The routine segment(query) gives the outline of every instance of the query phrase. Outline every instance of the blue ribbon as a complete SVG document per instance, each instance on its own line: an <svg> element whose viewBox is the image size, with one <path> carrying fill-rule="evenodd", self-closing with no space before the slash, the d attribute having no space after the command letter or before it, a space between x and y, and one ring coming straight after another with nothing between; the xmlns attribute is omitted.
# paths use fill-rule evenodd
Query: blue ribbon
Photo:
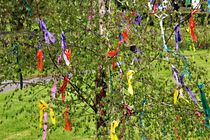
<svg viewBox="0 0 210 140"><path fill-rule="evenodd" d="M61 48L64 53L65 51L67 46L66 43L66 38L63 32L61 35Z"/></svg>

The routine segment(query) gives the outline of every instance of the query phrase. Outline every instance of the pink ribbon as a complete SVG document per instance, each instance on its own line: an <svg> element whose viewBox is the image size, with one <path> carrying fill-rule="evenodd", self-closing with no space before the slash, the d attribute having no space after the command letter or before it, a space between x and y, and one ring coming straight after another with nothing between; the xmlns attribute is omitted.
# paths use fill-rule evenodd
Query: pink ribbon
<svg viewBox="0 0 210 140"><path fill-rule="evenodd" d="M53 101L54 100L57 88L57 81L55 79L54 84L51 90L52 96Z"/></svg>
<svg viewBox="0 0 210 140"><path fill-rule="evenodd" d="M43 135L42 140L46 140L47 132L47 112L45 112L44 115L44 124Z"/></svg>

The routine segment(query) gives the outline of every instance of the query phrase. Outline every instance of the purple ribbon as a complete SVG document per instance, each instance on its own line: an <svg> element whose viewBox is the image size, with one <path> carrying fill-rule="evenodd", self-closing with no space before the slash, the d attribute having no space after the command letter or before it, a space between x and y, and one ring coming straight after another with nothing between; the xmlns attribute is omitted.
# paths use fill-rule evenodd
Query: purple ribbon
<svg viewBox="0 0 210 140"><path fill-rule="evenodd" d="M46 25L43 20L39 20L40 25L42 29L42 30L44 33L45 42L48 44L52 44L55 43L56 39L55 38L47 29Z"/></svg>
<svg viewBox="0 0 210 140"><path fill-rule="evenodd" d="M180 82L183 88L185 85L184 84L184 80L183 82L184 75L181 75L180 78Z"/></svg>
<svg viewBox="0 0 210 140"><path fill-rule="evenodd" d="M43 135L42 140L46 140L47 132L47 112L45 112L44 115L44 122Z"/></svg>
<svg viewBox="0 0 210 140"><path fill-rule="evenodd" d="M181 75L180 78L180 82L182 86L190 95L190 96L195 103L198 104L198 103L194 95L190 89L186 86L184 84L184 79L183 81L184 75Z"/></svg>
<svg viewBox="0 0 210 140"><path fill-rule="evenodd" d="M193 101L197 104L198 104L198 103L194 95L190 89L186 86L185 88L186 90L190 95Z"/></svg>
<svg viewBox="0 0 210 140"><path fill-rule="evenodd" d="M178 23L175 27L174 32L175 30L175 35L176 47L176 51L178 51L179 45L178 47L178 42L180 42L181 41L180 30L179 24Z"/></svg>
<svg viewBox="0 0 210 140"><path fill-rule="evenodd" d="M66 38L63 32L61 35L61 48L64 53L66 49Z"/></svg>
<svg viewBox="0 0 210 140"><path fill-rule="evenodd" d="M140 25L141 23L141 17L139 13L137 13L135 19L135 23L136 25Z"/></svg>
<svg viewBox="0 0 210 140"><path fill-rule="evenodd" d="M179 86L178 76L176 75L178 75L178 71L175 66L172 65L172 67L174 79L176 82L177 86Z"/></svg>

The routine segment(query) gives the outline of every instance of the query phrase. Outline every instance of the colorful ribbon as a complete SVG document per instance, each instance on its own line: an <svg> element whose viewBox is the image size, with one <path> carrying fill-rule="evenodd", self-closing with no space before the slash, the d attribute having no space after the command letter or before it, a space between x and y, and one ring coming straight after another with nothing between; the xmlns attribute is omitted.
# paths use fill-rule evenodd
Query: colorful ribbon
<svg viewBox="0 0 210 140"><path fill-rule="evenodd" d="M40 128L42 128L43 116L44 111L48 108L48 104L45 102L41 100L40 99L39 105L40 119Z"/></svg>
<svg viewBox="0 0 210 140"><path fill-rule="evenodd" d="M52 44L55 43L56 39L55 38L47 29L46 25L43 20L39 20L40 25L42 30L44 33L45 42L48 44Z"/></svg>
<svg viewBox="0 0 210 140"><path fill-rule="evenodd" d="M64 32L62 32L61 37L61 48L64 53L65 51L67 46L66 43L66 38L64 34Z"/></svg>
<svg viewBox="0 0 210 140"><path fill-rule="evenodd" d="M71 123L69 120L68 109L69 108L66 108L64 114L64 119L65 125L64 129L67 131L71 131L72 130Z"/></svg>
<svg viewBox="0 0 210 140"><path fill-rule="evenodd" d="M111 124L110 132L111 138L111 140L118 140L118 139L117 135L115 131L116 127L118 127L119 123L117 121L113 121Z"/></svg>
<svg viewBox="0 0 210 140"><path fill-rule="evenodd" d="M156 14L156 12L158 8L158 4L154 3L153 8L153 14Z"/></svg>
<svg viewBox="0 0 210 140"><path fill-rule="evenodd" d="M195 34L195 30L194 32L195 28L195 21L193 15L195 12L196 14L196 10L194 10L193 12L192 10L191 16L189 20L189 26L191 34L191 37L194 42L197 42L197 38Z"/></svg>
<svg viewBox="0 0 210 140"><path fill-rule="evenodd" d="M45 112L44 115L44 122L43 135L42 140L46 140L47 134L47 112Z"/></svg>
<svg viewBox="0 0 210 140"><path fill-rule="evenodd" d="M137 11L134 23L137 25L140 25L141 23L141 17L139 13Z"/></svg>
<svg viewBox="0 0 210 140"><path fill-rule="evenodd" d="M132 84L131 80L134 73L134 71L133 70L129 70L127 73L128 87L128 94L129 92L132 96L133 95L133 91Z"/></svg>
<svg viewBox="0 0 210 140"><path fill-rule="evenodd" d="M194 10L197 6L197 8L201 7L198 5L200 2L200 0L192 0L192 5Z"/></svg>
<svg viewBox="0 0 210 140"><path fill-rule="evenodd" d="M122 38L121 42L125 42L128 43L128 29L126 27L122 33L123 38Z"/></svg>
<svg viewBox="0 0 210 140"><path fill-rule="evenodd" d="M179 94L177 88L174 93L174 104L176 104Z"/></svg>
<svg viewBox="0 0 210 140"><path fill-rule="evenodd" d="M176 104L178 99L180 98L184 99L188 104L189 102L188 100L184 98L183 92L183 88L186 89L186 90L190 95L194 102L197 104L197 101L191 90L189 90L189 88L184 85L184 83L183 79L184 75L180 76L180 82L182 86L183 87L180 87L179 82L178 75L179 73L175 66L172 65L172 69L174 77L174 79L176 82L177 88L174 93L174 104Z"/></svg>
<svg viewBox="0 0 210 140"><path fill-rule="evenodd" d="M109 51L107 54L107 56L112 58L117 54L119 50L119 46L113 51Z"/></svg>
<svg viewBox="0 0 210 140"><path fill-rule="evenodd" d="M60 91L62 94L62 100L64 103L65 97L65 95L64 95L67 85L69 81L68 76L65 76L64 79L63 83L60 89Z"/></svg>
<svg viewBox="0 0 210 140"><path fill-rule="evenodd" d="M39 105L40 119L40 128L42 128L43 116L44 111L46 111L49 107L51 121L53 125L54 124L55 125L56 124L55 115L55 114L53 110L50 106L50 104L48 107L48 104L42 100L40 100Z"/></svg>
<svg viewBox="0 0 210 140"><path fill-rule="evenodd" d="M31 6L28 2L27 0L23 0L23 3L30 16L32 16L32 10Z"/></svg>
<svg viewBox="0 0 210 140"><path fill-rule="evenodd" d="M38 71L42 71L43 67L43 54L41 49L39 49L37 53L37 67Z"/></svg>
<svg viewBox="0 0 210 140"><path fill-rule="evenodd" d="M55 114L52 108L48 109L50 110L50 116L52 124L56 125L54 124L56 124Z"/></svg>
<svg viewBox="0 0 210 140"><path fill-rule="evenodd" d="M24 88L23 87L23 79L22 72L19 62L19 47L16 43L13 47L12 51L13 55L16 55L16 64L18 65L18 69L17 72L19 73L20 79L20 89Z"/></svg>
<svg viewBox="0 0 210 140"><path fill-rule="evenodd" d="M198 105L198 103L196 99L196 98L192 92L188 87L184 85L184 79L183 81L184 76L183 73L180 77L180 82L182 86L182 88L184 88L190 95L190 96L194 102Z"/></svg>
<svg viewBox="0 0 210 140"><path fill-rule="evenodd" d="M62 55L59 55L57 59L57 63L60 64L61 64L62 60Z"/></svg>
<svg viewBox="0 0 210 140"><path fill-rule="evenodd" d="M124 109L126 110L125 114L123 109L122 123L122 126L123 124L120 136L120 140L124 140L125 124L125 122L126 118L130 117L133 112L132 113L132 108L125 103L124 104Z"/></svg>
<svg viewBox="0 0 210 140"><path fill-rule="evenodd" d="M55 96L57 88L57 81L55 79L53 86L51 90L52 96L52 100L56 99L55 98Z"/></svg>
<svg viewBox="0 0 210 140"><path fill-rule="evenodd" d="M185 0L185 6L187 7L191 5L191 0Z"/></svg>
<svg viewBox="0 0 210 140"><path fill-rule="evenodd" d="M65 53L63 53L63 57L66 64L68 67L70 64L70 63Z"/></svg>
<svg viewBox="0 0 210 140"><path fill-rule="evenodd" d="M67 66L71 65L70 64L70 60L69 62L72 52L70 48L69 49L65 49L67 48L66 42L66 38L63 32L62 31L61 38L61 46L63 58ZM61 59L59 55L58 62L61 63Z"/></svg>
<svg viewBox="0 0 210 140"><path fill-rule="evenodd" d="M121 44L125 42L128 43L128 29L127 28L125 29L124 30L119 36L119 39L118 46L115 50L111 51L110 50L107 54L107 56L113 58L116 54L117 56L117 54L119 50L121 45L123 45Z"/></svg>
<svg viewBox="0 0 210 140"><path fill-rule="evenodd" d="M178 23L175 27L174 32L175 30L175 36L176 46L176 50L177 52L179 47L178 44L181 40L180 31L180 29L179 25Z"/></svg>
<svg viewBox="0 0 210 140"><path fill-rule="evenodd" d="M68 60L69 62L72 54L71 48L69 48L65 50L65 54Z"/></svg>
<svg viewBox="0 0 210 140"><path fill-rule="evenodd" d="M209 117L210 119L210 109L208 103L206 99L205 92L204 93L203 89L205 85L203 84L198 84L198 87L200 91L200 96L202 103L203 109L206 117L205 118L205 124L206 128L210 128Z"/></svg>

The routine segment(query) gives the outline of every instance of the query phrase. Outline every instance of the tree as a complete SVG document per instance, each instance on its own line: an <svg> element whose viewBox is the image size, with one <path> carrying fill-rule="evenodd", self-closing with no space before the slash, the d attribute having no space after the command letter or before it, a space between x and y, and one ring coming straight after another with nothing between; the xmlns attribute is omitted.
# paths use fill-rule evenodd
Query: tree
<svg viewBox="0 0 210 140"><path fill-rule="evenodd" d="M65 97L67 92L72 94L67 96L65 102L62 102L60 94L56 94L56 98L53 102L55 112L61 114L68 107L70 112L78 108L73 106L79 102L84 105L78 115L88 110L94 113L94 121L96 124L97 138L101 135L105 138L109 137L110 132L109 128L113 121L116 127L114 133L123 138L124 136L130 139L137 137L156 139L167 137L171 138L180 137L191 137L202 136L209 131L206 129L202 130L203 133L199 133L201 129L196 123L196 117L195 110L202 112L201 105L201 103L195 104L187 93L198 92L197 83L207 81L207 77L205 77L206 70L199 68L192 62L183 55L181 51L174 51L175 41L172 37L176 23L171 23L174 27L163 21L170 18L164 15L171 13L175 16L171 9L153 11L149 11L146 2L134 1L107 1L103 0L95 1L59 1L53 0L49 2L40 0L28 1L28 5L32 8L33 16L29 16L30 12L21 0L20 2L13 1L5 1L0 4L12 10L2 10L4 17L8 14L9 18L2 18L1 36L4 35L1 39L1 46L3 46L1 57L3 69L0 70L4 73L3 79L15 79L17 67L14 60L15 56L11 55L11 49L17 43L19 47L19 63L24 75L33 73L36 68L36 56L39 47L44 54L44 70L38 74L44 73L56 75L55 79L59 80L57 93L61 92ZM60 65L57 61L57 56L66 54L60 47L60 38L62 30L66 38L67 49L70 48L72 52L69 65L68 66L62 61ZM38 20L41 19L46 23L47 29L50 33L53 33L56 39L56 43L45 43L44 36L45 33L40 26ZM184 26L190 17L186 16L183 20L177 19L180 26ZM183 89L183 97L186 101L179 98L181 89ZM175 106L173 103L174 95L178 100ZM65 92L65 81L69 81ZM74 124L82 125L80 120ZM185 86L181 85L181 80L185 82ZM199 101L199 96L194 94L196 99ZM11 6L12 2L18 4ZM177 78L173 79L173 73ZM157 6L157 2L152 4ZM12 21L16 25L11 25ZM178 81L177 86L174 81ZM189 119L189 115L194 117ZM152 15L151 12L157 12ZM2 56L6 53L6 57ZM36 112L36 116L40 115Z"/></svg>

